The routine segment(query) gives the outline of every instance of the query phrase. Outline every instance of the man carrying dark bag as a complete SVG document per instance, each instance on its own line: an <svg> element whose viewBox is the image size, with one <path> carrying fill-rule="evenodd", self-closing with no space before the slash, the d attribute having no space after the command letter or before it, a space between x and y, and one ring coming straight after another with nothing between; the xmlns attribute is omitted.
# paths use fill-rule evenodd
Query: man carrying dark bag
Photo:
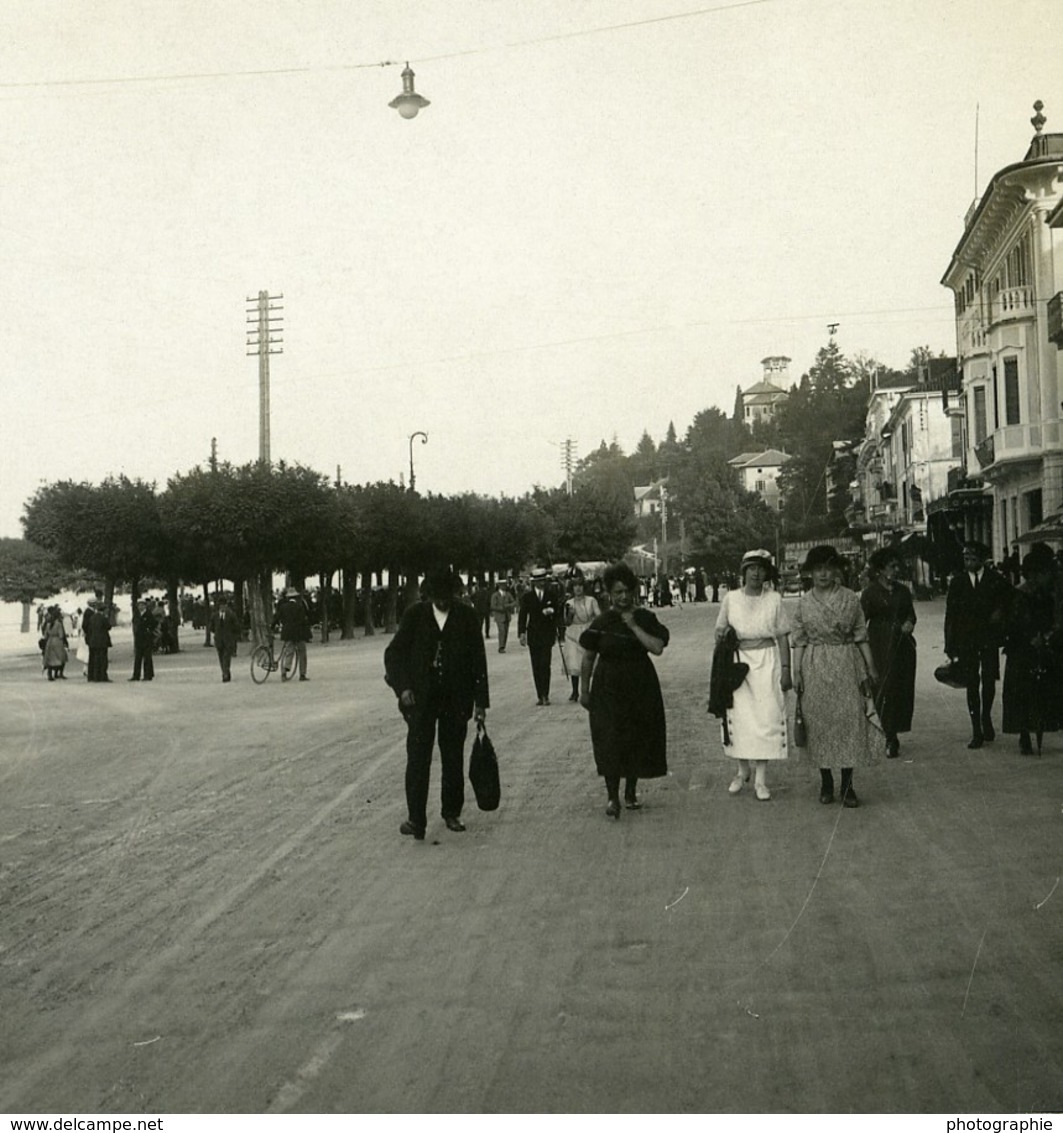
<svg viewBox="0 0 1063 1133"><path fill-rule="evenodd" d="M973 734L967 748L977 749L996 738L991 715L999 673L999 648L1003 641L1005 621L1013 591L1007 581L989 566L990 550L981 542L968 542L963 549L964 569L952 577L947 591L944 630L946 655L952 660L958 661L966 680L967 705Z"/></svg>
<svg viewBox="0 0 1063 1133"><path fill-rule="evenodd" d="M384 654L385 679L399 699L399 706L407 724L407 762L405 780L408 817L400 826L400 833L422 841L425 837L432 751L437 733L442 768L441 813L447 829L456 833L466 830L460 818L464 802L464 750L469 720L474 714L479 725L485 718L489 700L486 654L478 615L470 606L454 601L461 579L448 569L439 569L428 574L422 589L428 599L409 607Z"/></svg>

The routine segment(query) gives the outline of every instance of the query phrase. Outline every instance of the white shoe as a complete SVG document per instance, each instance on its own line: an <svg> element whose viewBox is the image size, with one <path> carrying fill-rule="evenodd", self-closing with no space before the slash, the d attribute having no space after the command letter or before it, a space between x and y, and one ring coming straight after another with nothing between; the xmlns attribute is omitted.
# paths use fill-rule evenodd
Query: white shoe
<svg viewBox="0 0 1063 1133"><path fill-rule="evenodd" d="M730 782L728 789L729 793L736 794L742 790L744 784L748 779L739 774Z"/></svg>
<svg viewBox="0 0 1063 1133"><path fill-rule="evenodd" d="M765 783L755 783L755 794L757 799L761 801L768 801L772 798L770 792Z"/></svg>

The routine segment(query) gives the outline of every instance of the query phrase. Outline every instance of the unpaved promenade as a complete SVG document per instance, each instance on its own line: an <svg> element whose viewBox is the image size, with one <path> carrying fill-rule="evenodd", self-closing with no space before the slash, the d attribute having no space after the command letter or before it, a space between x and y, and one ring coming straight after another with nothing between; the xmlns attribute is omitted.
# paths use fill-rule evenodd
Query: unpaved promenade
<svg viewBox="0 0 1063 1133"><path fill-rule="evenodd" d="M493 695L488 724L503 762L503 807L488 815L466 802L467 833L449 834L438 819L438 762L434 767L427 841L400 838L405 731L381 672L385 636L310 647L310 683L251 685L242 655L232 684L221 685L214 654L186 632L182 654L157 659L153 684L126 684L132 652L125 637L114 651L110 685L44 680L32 652L6 654L0 679L0 1112L689 1111L1046 1111L1063 1107L1063 737L1049 736L1043 759L1020 758L1012 736L968 753L963 694L938 687L942 604L921 603L916 728L898 759L856 776L860 809L818 804L818 774L796 759L773 773L771 803L726 794L731 773L705 705L715 606L689 606L661 612L674 637L658 665L668 710L670 777L643 784L644 810L609 821L590 755L586 716L555 679L554 704L536 709L527 654L514 642L504 656L487 643Z"/></svg>

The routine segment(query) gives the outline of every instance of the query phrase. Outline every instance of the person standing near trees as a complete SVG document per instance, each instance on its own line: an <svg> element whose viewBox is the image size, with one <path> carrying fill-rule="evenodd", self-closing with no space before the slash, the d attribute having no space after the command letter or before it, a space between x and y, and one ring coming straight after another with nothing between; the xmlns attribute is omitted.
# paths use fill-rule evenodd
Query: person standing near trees
<svg viewBox="0 0 1063 1133"><path fill-rule="evenodd" d="M210 627L211 636L217 653L222 676L222 683L231 682L231 662L237 651L240 634L236 616L231 609L229 595L220 592L216 599L216 608L211 618Z"/></svg>
<svg viewBox="0 0 1063 1133"><path fill-rule="evenodd" d="M146 599L140 597L135 604L133 611L132 628L134 648L134 666L130 681L150 681L154 679L153 653L158 623Z"/></svg>
<svg viewBox="0 0 1063 1133"><path fill-rule="evenodd" d="M490 602L491 612L496 624L499 653L505 653L507 644L509 629L513 613L516 607L516 601L509 584L505 579L499 578L496 583Z"/></svg>
<svg viewBox="0 0 1063 1133"><path fill-rule="evenodd" d="M108 669L108 651L111 646L110 627L110 619L107 607L99 600L90 603L86 609L83 624L83 636L89 651L89 658L86 673L87 679L92 682L109 682Z"/></svg>
<svg viewBox="0 0 1063 1133"><path fill-rule="evenodd" d="M296 587L289 587L285 591L282 599L276 610L274 625L278 627L282 641L294 643L298 661L300 681L307 681L307 655L306 644L311 638L311 629L307 604Z"/></svg>

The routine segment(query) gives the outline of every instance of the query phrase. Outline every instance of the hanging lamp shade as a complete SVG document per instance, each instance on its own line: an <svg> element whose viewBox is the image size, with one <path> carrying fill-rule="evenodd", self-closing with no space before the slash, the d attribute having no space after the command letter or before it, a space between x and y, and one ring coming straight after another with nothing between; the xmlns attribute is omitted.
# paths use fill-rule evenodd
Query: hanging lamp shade
<svg viewBox="0 0 1063 1133"><path fill-rule="evenodd" d="M390 102L389 106L397 110L404 119L413 119L422 108L430 105L430 101L415 92L414 85L415 75L408 63L402 73L403 92Z"/></svg>

